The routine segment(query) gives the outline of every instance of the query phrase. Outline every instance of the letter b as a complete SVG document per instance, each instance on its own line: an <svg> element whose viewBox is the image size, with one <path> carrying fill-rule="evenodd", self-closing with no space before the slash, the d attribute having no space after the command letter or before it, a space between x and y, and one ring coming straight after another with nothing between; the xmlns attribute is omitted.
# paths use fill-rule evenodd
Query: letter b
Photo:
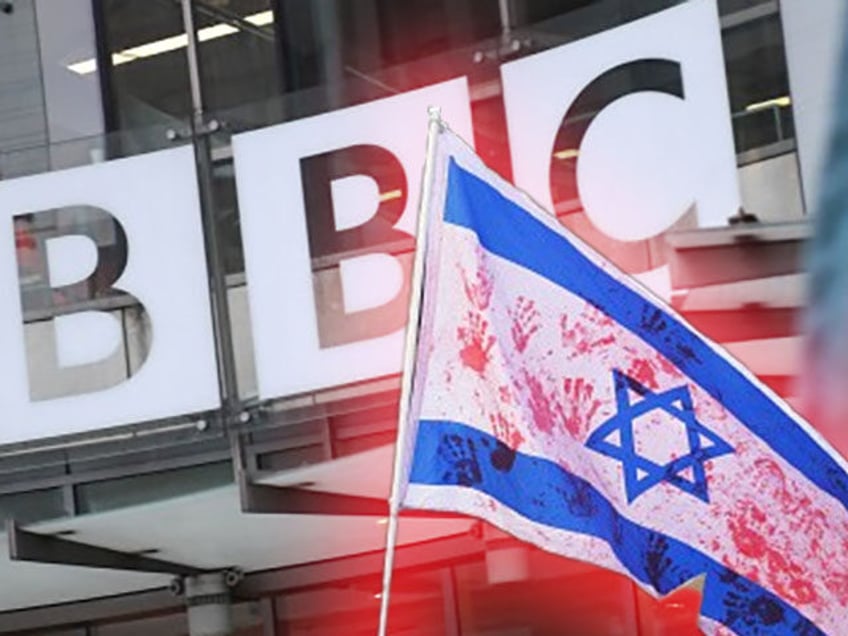
<svg viewBox="0 0 848 636"><path fill-rule="evenodd" d="M191 148L187 147L35 176L0 182L0 288L15 290L0 307L0 400L7 412L0 429L0 443L90 431L114 425L151 420L211 409L218 405L217 378L194 162ZM127 328L130 313L146 326L142 329ZM113 303L122 294L129 302Z"/></svg>
<svg viewBox="0 0 848 636"><path fill-rule="evenodd" d="M395 228L407 205L408 193L406 174L397 156L383 147L363 144L342 148L300 159L311 262L322 272L312 277L319 341L322 348L390 334L404 326L408 294L400 293L409 277L409 270L390 251L409 253L413 249L412 235ZM352 213L361 217L364 212L355 204L361 204L367 219L361 222L341 224L335 205L342 196L334 197L334 193L345 192L341 186L347 180L349 193L359 184L359 190L367 190L366 196L356 198ZM382 276L366 280L363 274L345 277L344 273L357 263L368 267L369 259L383 269ZM360 301L358 309L355 300L365 295L356 288L383 286L374 295L383 303ZM393 281L388 269L394 269L398 274Z"/></svg>
<svg viewBox="0 0 848 636"><path fill-rule="evenodd" d="M428 105L439 104L446 121L467 139L473 139L467 85L461 78L369 103L234 136L233 147L260 399L266 399L399 373L411 265L417 201L424 158Z"/></svg>
<svg viewBox="0 0 848 636"><path fill-rule="evenodd" d="M34 305L35 314L47 314L39 330L44 338L38 342L29 341L27 364L30 400L44 400L77 393L80 378L89 390L102 390L123 382L132 371L123 356L126 347L124 332L116 314L101 310L84 308L94 302L124 296L128 305L137 305L139 321L150 322L144 307L134 295L113 286L127 265L127 238L121 223L106 210L90 206L70 206L14 216L14 221L21 306ZM150 347L139 348L140 359L133 366L139 369ZM34 355L36 346L42 355Z"/></svg>

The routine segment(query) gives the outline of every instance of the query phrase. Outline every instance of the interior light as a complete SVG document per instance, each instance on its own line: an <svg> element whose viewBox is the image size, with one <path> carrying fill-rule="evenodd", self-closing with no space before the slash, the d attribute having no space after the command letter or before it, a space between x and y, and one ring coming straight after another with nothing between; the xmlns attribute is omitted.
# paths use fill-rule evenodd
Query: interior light
<svg viewBox="0 0 848 636"><path fill-rule="evenodd" d="M76 63L70 64L67 68L73 72L82 75L86 75L95 72L97 68L96 59L88 59Z"/></svg>
<svg viewBox="0 0 848 636"><path fill-rule="evenodd" d="M745 111L749 112L762 110L774 107L787 107L791 105L791 98L787 95L749 104L750 105L745 106Z"/></svg>
<svg viewBox="0 0 848 636"><path fill-rule="evenodd" d="M120 51L112 54L112 64L116 66L144 58L151 57L186 47L188 43L188 37L184 34L164 38ZM199 42L205 42L238 33L239 29L231 24L219 23L198 30L197 34ZM85 75L95 72L97 68L96 59L86 59L66 66L71 71L80 75ZM244 20L255 26L263 26L273 23L273 12L269 10L245 16Z"/></svg>
<svg viewBox="0 0 848 636"><path fill-rule="evenodd" d="M379 199L382 203L383 202L399 198L401 197L403 193L400 189L388 191L380 194Z"/></svg>
<svg viewBox="0 0 848 636"><path fill-rule="evenodd" d="M265 11L250 15L244 18L244 20L256 26L264 26L273 23L274 19L273 17L273 13L270 9Z"/></svg>
<svg viewBox="0 0 848 636"><path fill-rule="evenodd" d="M574 148L569 148L553 152L553 157L562 160L571 159L577 157L579 153L578 149Z"/></svg>
<svg viewBox="0 0 848 636"><path fill-rule="evenodd" d="M150 57L182 48L187 46L187 36L183 34L166 38L123 50L112 55L113 64L117 65L127 63L141 58Z"/></svg>
<svg viewBox="0 0 848 636"><path fill-rule="evenodd" d="M376 521L377 525L386 525L388 522L388 518L380 518Z"/></svg>
<svg viewBox="0 0 848 636"><path fill-rule="evenodd" d="M198 40L203 42L239 32L237 28L228 24L221 23L216 25L215 25L198 30Z"/></svg>

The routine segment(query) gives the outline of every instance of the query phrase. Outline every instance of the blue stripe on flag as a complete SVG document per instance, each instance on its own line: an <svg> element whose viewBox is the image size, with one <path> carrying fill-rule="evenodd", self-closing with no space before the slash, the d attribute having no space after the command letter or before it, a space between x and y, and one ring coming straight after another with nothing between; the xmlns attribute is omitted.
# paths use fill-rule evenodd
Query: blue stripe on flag
<svg viewBox="0 0 848 636"><path fill-rule="evenodd" d="M470 229L488 251L530 270L582 298L602 311L657 350L735 415L737 419L815 484L839 500L848 509L848 484L845 473L833 458L789 416L727 360L710 348L701 336L663 309L615 279L584 255L564 237L556 233L483 180L460 167L451 158L444 221Z"/></svg>
<svg viewBox="0 0 848 636"><path fill-rule="evenodd" d="M807 619L783 600L692 547L666 535L641 526L622 516L592 484L572 474L553 462L513 451L490 435L463 424L444 421L422 420L419 426L410 478L412 484L463 486L488 494L530 521L555 528L594 536L608 543L619 560L639 581L651 585L661 594L669 593L699 574L707 574L701 613L741 633L814 635L822 633Z"/></svg>

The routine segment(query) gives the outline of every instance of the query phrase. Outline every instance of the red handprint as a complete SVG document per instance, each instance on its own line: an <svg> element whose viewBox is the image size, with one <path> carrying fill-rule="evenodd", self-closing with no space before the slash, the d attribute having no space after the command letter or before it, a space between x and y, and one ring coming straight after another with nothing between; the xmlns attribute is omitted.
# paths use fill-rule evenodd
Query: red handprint
<svg viewBox="0 0 848 636"><path fill-rule="evenodd" d="M535 307L535 303L523 296L519 296L516 302L515 310L508 310L508 314L512 320L512 324L510 330L514 345L519 353L523 353L526 349L532 336L539 330L541 326L539 322L540 314Z"/></svg>
<svg viewBox="0 0 848 636"><path fill-rule="evenodd" d="M490 352L496 339L492 336L487 334L488 323L480 314L468 311L466 325L457 328L457 338L461 345L460 358L464 366L472 369L482 375L490 359Z"/></svg>

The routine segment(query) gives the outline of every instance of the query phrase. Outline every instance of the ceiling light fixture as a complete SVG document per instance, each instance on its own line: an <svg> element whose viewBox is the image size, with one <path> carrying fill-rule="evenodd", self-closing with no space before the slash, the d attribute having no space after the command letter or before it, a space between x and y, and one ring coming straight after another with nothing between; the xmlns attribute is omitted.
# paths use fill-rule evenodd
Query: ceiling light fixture
<svg viewBox="0 0 848 636"><path fill-rule="evenodd" d="M186 33L161 39L113 53L111 58L113 66L121 65L140 59L147 58L183 48L188 45L188 39ZM199 42L206 42L240 32L238 28L225 22L198 29L197 34ZM66 67L76 74L85 75L95 72L97 68L97 61L92 58L70 64ZM273 12L269 10L245 16L244 21L256 26L265 26L274 22Z"/></svg>
<svg viewBox="0 0 848 636"><path fill-rule="evenodd" d="M745 106L745 111L748 112L763 110L775 107L787 107L791 105L791 98L787 95L781 96L759 102L748 104L750 105Z"/></svg>

